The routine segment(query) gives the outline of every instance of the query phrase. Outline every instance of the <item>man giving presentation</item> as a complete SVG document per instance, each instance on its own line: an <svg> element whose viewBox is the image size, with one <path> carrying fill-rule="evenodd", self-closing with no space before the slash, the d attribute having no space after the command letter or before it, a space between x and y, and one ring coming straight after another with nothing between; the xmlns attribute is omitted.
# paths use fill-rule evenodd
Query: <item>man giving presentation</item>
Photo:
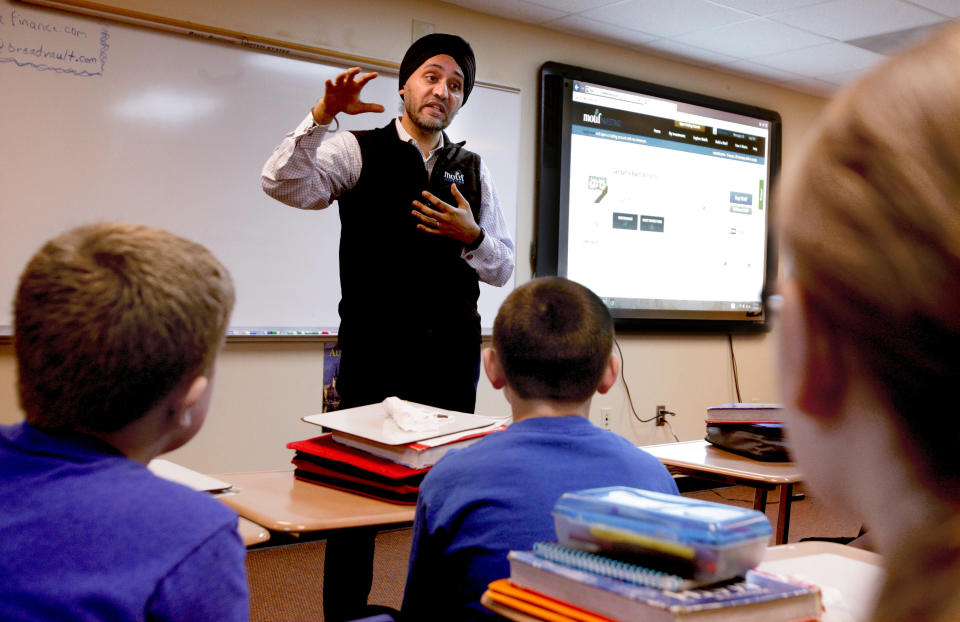
<svg viewBox="0 0 960 622"><path fill-rule="evenodd" d="M456 35L433 33L416 40L406 52L399 71L399 94L404 105L401 116L380 129L336 132L338 115L385 111L383 106L361 100L361 90L378 75L351 68L326 82L324 94L300 125L277 147L263 168L261 181L264 192L283 203L302 209L321 209L338 200L341 225L339 260L341 292L338 340L342 355L337 385L343 409L377 402L391 396L459 411L474 412L481 337L478 311L479 280L500 287L508 281L514 268L514 249L488 169L479 155L450 140L444 131L469 97L474 84L476 65L471 45Z"/></svg>

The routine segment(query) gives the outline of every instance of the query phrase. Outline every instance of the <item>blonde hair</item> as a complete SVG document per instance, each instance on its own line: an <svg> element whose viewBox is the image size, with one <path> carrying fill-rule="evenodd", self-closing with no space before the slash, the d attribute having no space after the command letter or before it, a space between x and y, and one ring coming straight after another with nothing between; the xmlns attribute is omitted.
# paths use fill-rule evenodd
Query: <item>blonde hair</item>
<svg viewBox="0 0 960 622"><path fill-rule="evenodd" d="M847 374L865 372L888 404L903 439L903 451L926 488L946 501L944 507L956 507L960 499L960 458L948 415L960 384L960 25L949 27L921 45L888 60L833 101L799 157L785 169L777 203L782 211L780 234L792 273L802 293L806 310L824 325ZM955 588L960 577L960 518L940 517L905 542L887 563L888 577L874 613L874 620L956 620L960 607Z"/></svg>
<svg viewBox="0 0 960 622"><path fill-rule="evenodd" d="M160 229L124 223L101 223L76 228L51 240L34 255L21 275L14 305L14 343L17 359L20 402L30 424L52 431L113 432L142 416L187 376L204 374L212 365L221 344L234 301L233 283L227 270L204 247Z"/></svg>
<svg viewBox="0 0 960 622"><path fill-rule="evenodd" d="M922 470L942 487L944 476L951 480L954 493L960 498L960 465L952 435L943 435L941 419L931 415L955 401L955 390L960 379L960 70L960 27L953 27L921 46L890 60L858 82L830 105L802 155L785 170L779 193L782 241L792 261L792 271L811 312L819 315L837 338L852 348L861 364L867 368L900 417Z"/></svg>

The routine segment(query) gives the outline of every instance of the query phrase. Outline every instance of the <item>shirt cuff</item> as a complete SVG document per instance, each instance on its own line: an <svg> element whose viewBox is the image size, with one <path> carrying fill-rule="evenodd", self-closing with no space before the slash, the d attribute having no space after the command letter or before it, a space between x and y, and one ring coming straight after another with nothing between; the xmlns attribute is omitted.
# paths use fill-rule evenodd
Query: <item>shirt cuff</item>
<svg viewBox="0 0 960 622"><path fill-rule="evenodd" d="M320 125L315 122L311 113L308 114L294 132L294 137L301 146L307 148L317 148L323 140L326 134L331 131L329 125Z"/></svg>
<svg viewBox="0 0 960 622"><path fill-rule="evenodd" d="M485 238L485 231L481 226L480 233L476 239L469 245L465 246L464 251L466 253L472 252L479 248Z"/></svg>

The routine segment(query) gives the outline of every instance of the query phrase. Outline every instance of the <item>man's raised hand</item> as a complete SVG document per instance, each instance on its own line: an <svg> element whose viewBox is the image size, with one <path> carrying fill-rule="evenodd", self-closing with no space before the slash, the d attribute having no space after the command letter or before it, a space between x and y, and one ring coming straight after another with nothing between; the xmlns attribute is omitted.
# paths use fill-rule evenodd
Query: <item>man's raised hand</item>
<svg viewBox="0 0 960 622"><path fill-rule="evenodd" d="M326 80L324 95L313 108L312 113L315 122L320 125L327 125L332 122L335 116L341 112L352 115L368 112L381 112L385 110L383 105L364 102L359 99L361 90L367 83L379 75L375 72L369 72L358 76L360 67L353 67L338 75L332 80Z"/></svg>

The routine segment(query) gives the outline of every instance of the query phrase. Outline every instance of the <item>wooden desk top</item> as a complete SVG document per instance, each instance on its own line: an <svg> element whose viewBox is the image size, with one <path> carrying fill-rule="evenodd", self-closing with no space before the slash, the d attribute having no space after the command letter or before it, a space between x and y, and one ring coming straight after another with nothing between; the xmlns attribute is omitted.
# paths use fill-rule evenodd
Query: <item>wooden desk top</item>
<svg viewBox="0 0 960 622"><path fill-rule="evenodd" d="M765 552L764 559L760 566L769 562L816 555L836 555L879 567L883 567L883 558L878 554L867 550L828 541L806 541L791 544L787 544L768 547Z"/></svg>
<svg viewBox="0 0 960 622"><path fill-rule="evenodd" d="M263 527L247 519L240 517L238 524L238 530L244 543L247 547L257 544L268 541L270 537L269 531Z"/></svg>
<svg viewBox="0 0 960 622"><path fill-rule="evenodd" d="M415 507L384 502L295 479L292 470L259 472L218 474L216 477L232 484L232 492L218 496L219 500L236 510L240 515L272 531L296 533L413 522Z"/></svg>
<svg viewBox="0 0 960 622"><path fill-rule="evenodd" d="M656 457L665 465L708 473L777 485L795 483L802 481L802 476L798 467L793 462L762 462L719 449L705 440L695 440L683 442L644 446L640 448Z"/></svg>

